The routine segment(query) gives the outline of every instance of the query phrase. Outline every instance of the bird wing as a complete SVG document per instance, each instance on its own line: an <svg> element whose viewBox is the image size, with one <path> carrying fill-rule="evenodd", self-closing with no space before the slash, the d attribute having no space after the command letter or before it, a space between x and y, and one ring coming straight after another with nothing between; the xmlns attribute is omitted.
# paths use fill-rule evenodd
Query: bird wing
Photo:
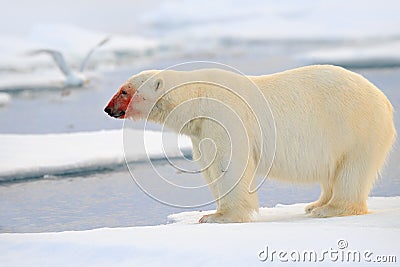
<svg viewBox="0 0 400 267"><path fill-rule="evenodd" d="M52 56L52 57L61 71L67 76L71 74L71 71L67 64L61 52L55 50L47 49L38 49L40 50L36 50L29 54L34 55L39 54L46 53Z"/></svg>
<svg viewBox="0 0 400 267"><path fill-rule="evenodd" d="M90 50L82 62L79 71L82 72L83 72L86 67L89 60L92 55L95 51L97 49L106 43L112 38L108 36L107 36L94 47Z"/></svg>

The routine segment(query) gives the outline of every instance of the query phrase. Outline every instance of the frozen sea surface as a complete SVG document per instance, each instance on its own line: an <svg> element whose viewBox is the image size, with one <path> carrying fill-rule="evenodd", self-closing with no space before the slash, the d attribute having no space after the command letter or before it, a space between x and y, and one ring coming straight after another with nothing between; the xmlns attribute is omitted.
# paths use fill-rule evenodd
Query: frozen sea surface
<svg viewBox="0 0 400 267"><path fill-rule="evenodd" d="M46 176L42 178L15 183L0 183L0 232L35 232L90 229L101 227L113 227L143 225L154 225L166 223L169 214L188 210L168 206L158 202L142 192L132 179L128 171L122 167L99 173L90 173L72 176ZM1 132L8 133L12 132L27 133L63 132L104 128L120 128L122 122L108 118L102 112L104 100L108 99L124 76L128 76L129 71L124 71L116 75L104 76L105 82L101 87L72 91L68 97L63 97L57 92L35 95L28 99L23 96L16 96L12 103L4 108L0 117ZM319 186L299 186L268 180L259 190L260 206L273 206L279 203L288 204L313 201L319 197ZM372 192L371 196L400 196L400 153L397 142L381 178L377 182ZM372 69L359 71L384 91L396 109L400 109L400 69ZM160 160L154 163L175 179L188 179L185 175L178 173L166 161ZM138 163L133 166L144 178L152 173L146 166ZM244 72L253 73L260 69L260 66L243 66ZM395 113L396 128L400 129L400 119L398 113ZM190 210L213 209L216 205L211 205ZM27 120L30 116L37 119L37 123ZM189 179L203 179L198 175ZM28 108L22 109L25 104ZM139 122L138 129L142 126ZM41 106L47 106L41 110Z"/></svg>
<svg viewBox="0 0 400 267"><path fill-rule="evenodd" d="M230 65L249 75L267 74L313 63L334 63L355 69L379 87L388 96L396 111L400 110L400 93L399 20L399 5L396 0L388 0L367 4L361 0L349 2L344 0L318 2L309 0L296 3L292 1L236 2L203 0L194 14L192 1L181 0L172 2L137 1L134 8L142 10L132 18L132 2L125 0L100 4L93 0L80 4L80 14L92 14L88 16L77 15L74 1L50 2L37 9L34 18L31 11L38 3L25 3L22 9L20 0L8 4L0 20L0 54L0 91L4 94L0 106L0 134L46 134L121 129L124 122L107 117L103 110L108 100L128 77L145 69L160 69L191 60L211 60ZM132 180L127 170L120 166L103 171L75 175L45 176L38 179L0 183L0 232L41 232L141 225L153 225L167 222L167 215L184 210L164 205L144 194ZM87 74L91 82L85 88L65 90L61 87L62 77L49 57L27 57L26 52L38 48L53 48L61 50L72 67L76 68L88 50L103 37L112 34L112 40L96 52L90 62ZM319 195L318 186L300 186L268 181L259 189L260 206L272 206L278 203L288 204L314 201ZM373 196L400 196L400 146L397 142L385 169L372 192ZM175 179L185 179L184 175L177 173L163 160L155 163ZM134 167L144 175L151 175L148 169L138 162ZM400 129L400 115L395 112L396 129ZM144 122L139 122L134 126L141 130ZM150 129L159 130L159 126L151 124ZM61 5L66 12L58 12ZM96 13L92 10L93 5L97 5ZM17 22L14 13L19 13ZM42 18L40 24L35 17ZM126 23L128 17L132 23ZM212 209L212 205L203 209Z"/></svg>
<svg viewBox="0 0 400 267"><path fill-rule="evenodd" d="M4 183L0 185L0 232L40 232L74 230L82 230L106 227L120 227L153 225L164 224L168 222L167 218L169 214L178 213L184 211L194 211L216 209L214 204L191 209L178 208L169 206L161 203L142 192L124 167L113 171L76 176L62 177L48 176L42 179L15 183ZM319 186L301 186L282 183L268 179L259 190L260 206L265 207L272 207L279 204L305 203L315 201L319 195ZM378 181L372 192L371 196L400 196L400 182L398 178L385 176L382 180ZM176 173L166 161L159 161L155 163L159 169L177 180L182 179L203 179L200 175L185 177L185 175ZM139 163L134 166L137 174L145 176L153 174L148 168Z"/></svg>
<svg viewBox="0 0 400 267"><path fill-rule="evenodd" d="M308 266L323 262L323 266L336 266L344 262L343 266L379 266L384 262L389 266L396 266L400 253L398 242L400 235L398 218L400 214L400 197L372 197L367 200L372 213L366 215L328 218L310 218L303 212L306 204L281 205L271 208L262 208L256 223L216 224L197 224L198 219L203 215L213 211L193 212L185 212L169 216L173 224L142 227L106 228L83 231L73 231L49 233L0 234L0 261L3 266L30 266L34 267L53 266L162 266L278 266L282 265Z"/></svg>

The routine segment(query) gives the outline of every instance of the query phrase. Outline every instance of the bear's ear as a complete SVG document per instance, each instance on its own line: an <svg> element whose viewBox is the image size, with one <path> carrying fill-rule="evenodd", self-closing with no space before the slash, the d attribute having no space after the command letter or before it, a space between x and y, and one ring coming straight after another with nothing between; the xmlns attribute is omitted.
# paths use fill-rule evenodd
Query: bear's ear
<svg viewBox="0 0 400 267"><path fill-rule="evenodd" d="M153 86L155 90L156 91L163 88L164 86L164 80L160 77L158 78L154 81L154 86Z"/></svg>

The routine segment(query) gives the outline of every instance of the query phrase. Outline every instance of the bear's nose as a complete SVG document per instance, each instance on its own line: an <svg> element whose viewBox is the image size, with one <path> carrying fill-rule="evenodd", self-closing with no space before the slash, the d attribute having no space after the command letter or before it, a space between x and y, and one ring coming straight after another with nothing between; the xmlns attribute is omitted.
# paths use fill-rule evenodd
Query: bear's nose
<svg viewBox="0 0 400 267"><path fill-rule="evenodd" d="M107 107L103 110L106 112L106 113L110 115L111 111L112 111L111 108Z"/></svg>

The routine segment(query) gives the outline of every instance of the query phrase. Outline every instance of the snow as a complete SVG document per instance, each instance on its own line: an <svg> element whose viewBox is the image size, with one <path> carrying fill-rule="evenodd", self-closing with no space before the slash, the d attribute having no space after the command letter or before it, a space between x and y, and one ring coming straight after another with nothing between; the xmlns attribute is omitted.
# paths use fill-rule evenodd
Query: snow
<svg viewBox="0 0 400 267"><path fill-rule="evenodd" d="M400 66L400 56L397 51L400 51L400 41L396 40L391 40L383 43L379 42L375 43L375 42L367 44L363 43L326 48L310 52L298 57L309 61L312 63L329 63L338 65L362 67L365 66L389 66L393 65Z"/></svg>
<svg viewBox="0 0 400 267"><path fill-rule="evenodd" d="M111 38L110 41L105 44L95 52L89 62L92 66L101 62L104 64L111 62L115 62L122 56L138 56L158 47L158 43L153 39L132 34L126 35L122 35L99 31L90 30L67 24L41 24L35 23L32 27L28 35L26 36L0 35L0 70L7 70L28 72L38 68L44 69L53 67L53 62L51 58L47 56L35 56L29 55L29 52L39 49L51 49L59 51L63 54L68 65L77 68L90 50L97 44L107 36Z"/></svg>
<svg viewBox="0 0 400 267"><path fill-rule="evenodd" d="M255 41L267 43L279 41L282 47L285 43L297 44L304 41L317 46L322 42L334 44L338 42L357 42L366 44L372 40L380 46L389 40L398 40L400 20L400 4L395 0L374 1L367 4L362 0L290 1L229 1L202 1L194 6L192 1L184 0L162 2L150 1L139 1L134 4L126 0L100 4L92 0L86 1L84 5L65 0L55 5L48 3L39 9L35 8L35 14L43 20L34 20L29 9L30 4L24 3L26 10L20 8L21 4L17 1L10 3L9 9L19 13L18 22L11 27L0 27L0 70L22 71L26 72L38 67L50 67L51 61L44 58L28 58L25 53L33 49L46 48L57 49L64 53L69 63L74 66L78 65L88 50L106 36L111 36L112 40L96 52L91 61L93 66L105 65L118 66L122 63L135 64L141 58L148 58L156 54L169 55L175 58L188 51L207 52L213 53L226 50L227 44L238 41L243 43ZM91 16L68 16L59 12L60 5L68 12L73 12L79 6L80 14L91 14ZM8 26L13 19L9 13L0 17L0 24ZM397 53L398 49L382 50L386 57ZM358 51L357 47L350 47L352 53ZM91 8L96 5L96 12Z"/></svg>
<svg viewBox="0 0 400 267"><path fill-rule="evenodd" d="M92 132L83 132L62 134L27 135L5 134L0 134L0 181L33 177L48 175L65 174L86 171L92 171L120 165L125 163L123 139L125 134L129 139L129 145L134 148L143 146L144 140L146 143L145 149L129 149L126 153L126 159L128 162L135 161L144 161L148 159L155 159L164 158L166 154L170 157L178 157L182 155L177 146L177 135L172 133L166 133L146 131L144 136L142 130L124 129L125 133L121 130L112 130ZM191 146L190 139L186 138L179 138L179 148L186 153L190 152Z"/></svg>
<svg viewBox="0 0 400 267"><path fill-rule="evenodd" d="M236 43L242 52L253 47L249 45L255 41L267 46L273 44L286 49L285 45L298 48L283 52L309 63L327 63L354 66L399 64L400 5L397 0L366 1L360 0L292 1L218 1L204 0L194 6L193 1L179 0L166 2L117 0L101 3L97 0L77 1L47 1L38 8L38 2L17 0L8 3L0 18L0 91L62 89L62 76L49 56L27 56L28 51L47 48L61 50L71 68L77 68L88 51L104 37L111 36L112 40L96 51L90 61L89 69L100 70L125 64L134 70L160 57L184 58L186 52L194 51L196 56L229 51L229 46ZM197 220L211 211L187 212L169 215L170 224L166 225L52 233L0 234L0 266L243 266L275 265L279 260L262 262L258 259L259 253L267 246L278 251L338 249L338 240L346 240L351 250L371 251L376 255L396 255L399 261L400 217L400 197L374 197L369 199L370 215L322 219L308 218L303 211L306 204L281 205L271 208L262 208L254 223L198 225ZM120 130L37 135L0 134L0 181L98 170L124 164L124 132ZM127 151L127 160L131 162L165 157L161 143L161 132L146 132L146 139L140 130L128 130L132 148ZM183 156L175 147L176 134L164 133L165 154L175 157ZM0 108L11 101L10 95L0 92ZM182 151L190 151L191 145L187 138L180 142ZM145 139L148 154L139 148Z"/></svg>
<svg viewBox="0 0 400 267"><path fill-rule="evenodd" d="M274 40L291 39L310 40L355 39L375 37L396 36L399 32L398 26L400 19L397 15L400 7L396 0L387 0L365 4L365 1L359 0L348 1L344 0L331 0L316 2L312 0L298 1L287 0L283 1L246 1L246 5L240 1L202 1L196 8L196 13L192 13L193 7L191 0L182 0L171 2L163 2L150 12L141 15L142 20L154 25L160 26L165 33L169 30L176 36L187 36L204 38L208 36L224 38L236 38L244 40Z"/></svg>
<svg viewBox="0 0 400 267"><path fill-rule="evenodd" d="M0 93L0 107L7 105L11 100L11 96L9 94L5 93Z"/></svg>
<svg viewBox="0 0 400 267"><path fill-rule="evenodd" d="M400 237L400 223L398 219L400 215L400 197L375 197L367 200L371 211L368 215L319 219L307 217L302 210L306 204L281 205L271 208L262 208L257 222L237 224L197 224L196 222L205 212L187 212L169 216L178 222L166 225L123 228L107 228L84 231L48 233L0 234L0 262L5 266L175 266L246 266L279 265L280 261L278 255L280 251L293 252L315 251L319 260L325 251L339 251L335 254L325 254L324 266L338 264L344 256L343 252L360 252L360 263L355 263L350 260L349 266L375 266L373 262L366 262L365 259L375 260L377 256L395 256L398 262L400 255L398 241ZM266 247L269 252L277 251L272 261L270 253L265 262L260 261L265 255ZM288 261L282 264L310 265L310 262L294 262L286 255Z"/></svg>
<svg viewBox="0 0 400 267"><path fill-rule="evenodd" d="M4 76L1 76L0 85L0 92L12 93L24 92L24 91L28 92L45 91L45 90L52 91L60 91L64 89L64 83L65 77L54 65L54 71L46 72L46 74L30 73L10 73Z"/></svg>

